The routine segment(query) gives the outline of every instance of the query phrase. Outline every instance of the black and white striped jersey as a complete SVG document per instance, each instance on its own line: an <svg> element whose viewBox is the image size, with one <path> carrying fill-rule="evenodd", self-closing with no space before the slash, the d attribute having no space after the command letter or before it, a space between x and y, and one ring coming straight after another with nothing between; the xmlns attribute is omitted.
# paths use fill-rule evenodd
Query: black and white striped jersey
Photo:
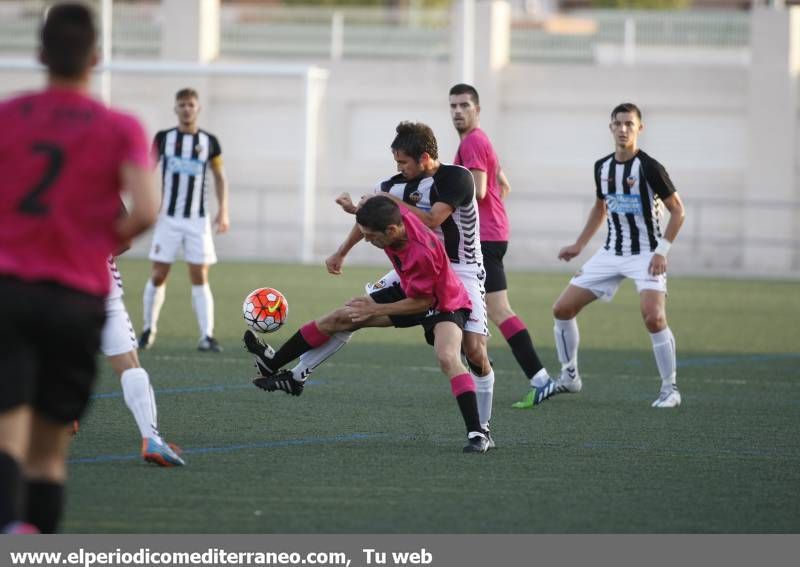
<svg viewBox="0 0 800 567"><path fill-rule="evenodd" d="M423 177L408 181L400 174L382 182L376 190L385 192L428 212L436 202L443 202L453 207L453 213L434 231L443 243L451 263L458 265L482 265L483 261L480 246L480 239L478 221L478 208L475 196L474 180L470 171L462 166L441 164L435 174L430 177Z"/></svg>
<svg viewBox="0 0 800 567"><path fill-rule="evenodd" d="M178 218L198 218L206 216L207 204L207 171L209 162L221 154L221 148L216 136L201 130L194 134L180 132L177 127L168 130L158 131L153 142L153 152L161 164L163 188L161 214Z"/></svg>
<svg viewBox="0 0 800 567"><path fill-rule="evenodd" d="M598 160L595 164L594 172L597 198L605 200L608 212L607 219L608 233L604 248L618 256L627 256L654 251L661 236L662 200L668 197L676 191L668 174L662 165L643 151L639 150L633 158L624 162L617 162L613 153Z"/></svg>

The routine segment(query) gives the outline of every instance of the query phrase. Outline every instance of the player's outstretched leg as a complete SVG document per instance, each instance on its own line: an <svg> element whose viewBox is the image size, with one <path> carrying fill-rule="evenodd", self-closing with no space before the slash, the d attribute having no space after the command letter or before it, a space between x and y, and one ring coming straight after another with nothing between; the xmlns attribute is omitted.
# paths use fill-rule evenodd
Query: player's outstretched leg
<svg viewBox="0 0 800 567"><path fill-rule="evenodd" d="M303 389L304 377L294 377L290 370L278 372L284 365L311 350L320 347L328 342L332 337L321 331L316 321L311 321L305 325L293 335L276 351L258 339L252 331L246 330L243 340L246 350L256 356L256 362L261 376L255 378L253 382L257 387L270 391L280 390L299 397ZM297 383L286 382L287 379Z"/></svg>

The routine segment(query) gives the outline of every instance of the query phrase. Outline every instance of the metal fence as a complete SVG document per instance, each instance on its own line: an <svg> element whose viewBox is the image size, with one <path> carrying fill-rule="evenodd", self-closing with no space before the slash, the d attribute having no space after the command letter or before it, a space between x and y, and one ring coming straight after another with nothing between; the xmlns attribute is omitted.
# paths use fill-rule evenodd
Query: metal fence
<svg viewBox="0 0 800 567"><path fill-rule="evenodd" d="M286 6L263 6L224 4L221 10L221 56L226 59L243 59L293 57L316 60L396 58L411 57L446 60L451 56L451 13L445 9L385 8L345 8ZM694 11L672 12L598 10L573 12L545 20L517 16L512 20L510 57L512 62L555 63L596 63L617 58L629 63L646 62L746 63L749 40L749 16L746 12L726 11ZM162 35L169 24L164 22L159 1L113 4L113 58L159 58ZM0 55L31 54L36 46L36 31L45 0L0 0ZM658 53L659 58L647 57L647 53Z"/></svg>

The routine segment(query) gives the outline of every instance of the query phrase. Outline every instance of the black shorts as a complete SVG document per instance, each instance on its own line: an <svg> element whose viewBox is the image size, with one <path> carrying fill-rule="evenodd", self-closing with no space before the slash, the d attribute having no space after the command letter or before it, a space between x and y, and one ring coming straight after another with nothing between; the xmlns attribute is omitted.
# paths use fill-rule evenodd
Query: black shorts
<svg viewBox="0 0 800 567"><path fill-rule="evenodd" d="M105 303L103 298L72 290L55 283L31 283L0 275L0 413L23 405L30 405L42 415L57 422L68 423L80 417L87 406L96 375L96 362L105 316Z"/></svg>
<svg viewBox="0 0 800 567"><path fill-rule="evenodd" d="M393 315L389 317L395 328L406 328L421 325L424 330L426 342L433 347L434 341L434 335L433 330L437 323L445 321L453 322L463 330L470 313L469 309L464 308L453 312L446 312L430 311L413 315ZM369 295L375 302L381 304L394 303L407 297L400 286L395 284L374 291Z"/></svg>
<svg viewBox="0 0 800 567"><path fill-rule="evenodd" d="M485 289L486 293L491 293L508 289L504 270L503 259L506 253L508 245L508 241L481 241L481 248L483 256L484 266L486 272Z"/></svg>

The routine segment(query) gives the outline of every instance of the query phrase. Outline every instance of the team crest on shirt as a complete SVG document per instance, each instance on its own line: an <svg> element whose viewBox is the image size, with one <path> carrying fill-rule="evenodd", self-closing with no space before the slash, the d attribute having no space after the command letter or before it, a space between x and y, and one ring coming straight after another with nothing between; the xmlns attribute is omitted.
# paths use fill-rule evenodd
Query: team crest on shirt
<svg viewBox="0 0 800 567"><path fill-rule="evenodd" d="M201 144L197 144L194 149L195 153L198 154L198 155L203 153L205 149L205 147Z"/></svg>
<svg viewBox="0 0 800 567"><path fill-rule="evenodd" d="M626 182L629 187L633 187L634 186L636 182L636 178L632 176L631 176L626 179Z"/></svg>
<svg viewBox="0 0 800 567"><path fill-rule="evenodd" d="M409 195L409 199L412 203L417 204L422 198L422 194L420 191L416 190Z"/></svg>

